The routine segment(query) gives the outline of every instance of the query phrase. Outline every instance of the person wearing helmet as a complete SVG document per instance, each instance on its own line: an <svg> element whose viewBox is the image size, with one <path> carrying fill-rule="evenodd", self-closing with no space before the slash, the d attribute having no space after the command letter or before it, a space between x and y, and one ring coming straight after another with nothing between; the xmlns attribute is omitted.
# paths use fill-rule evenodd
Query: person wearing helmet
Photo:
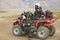
<svg viewBox="0 0 60 40"><path fill-rule="evenodd" d="M24 12L21 17L22 17L23 22L22 20L22 22L26 24L27 23L31 23L31 20L29 19L32 19L32 13L29 11L24 11ZM24 27L26 31L29 38L32 38L33 35L31 34L33 34L31 30L31 27L26 28ZM21 22L21 26L22 28L22 24Z"/></svg>
<svg viewBox="0 0 60 40"><path fill-rule="evenodd" d="M22 12L24 13L21 13L20 17L17 18L23 20L27 19L28 16L29 18L29 12L30 11L26 10L24 11Z"/></svg>
<svg viewBox="0 0 60 40"><path fill-rule="evenodd" d="M48 10L45 11L46 15L45 13L47 20L48 18L51 19L53 18L53 12L52 12Z"/></svg>
<svg viewBox="0 0 60 40"><path fill-rule="evenodd" d="M35 10L34 15L39 18L43 15L45 15L42 9L42 8L38 2L36 5L35 3Z"/></svg>

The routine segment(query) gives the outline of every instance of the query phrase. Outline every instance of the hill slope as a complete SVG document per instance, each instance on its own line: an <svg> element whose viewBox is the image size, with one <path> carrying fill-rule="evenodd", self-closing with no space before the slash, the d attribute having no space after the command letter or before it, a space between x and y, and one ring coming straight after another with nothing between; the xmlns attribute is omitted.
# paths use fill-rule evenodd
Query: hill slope
<svg viewBox="0 0 60 40"><path fill-rule="evenodd" d="M34 8L34 4L37 2L41 3L39 4L44 8L42 9L47 9L55 11L60 11L60 0L0 0L0 9L9 9L18 10L23 9L24 10L30 8Z"/></svg>

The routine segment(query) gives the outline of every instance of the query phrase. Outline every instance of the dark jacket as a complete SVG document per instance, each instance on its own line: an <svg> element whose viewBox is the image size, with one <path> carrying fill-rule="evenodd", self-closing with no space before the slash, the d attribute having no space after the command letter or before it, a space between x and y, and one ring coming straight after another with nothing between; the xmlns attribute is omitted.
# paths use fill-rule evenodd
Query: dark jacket
<svg viewBox="0 0 60 40"><path fill-rule="evenodd" d="M44 12L40 11L42 12L38 11L35 11L34 16L40 18L43 14L45 16Z"/></svg>

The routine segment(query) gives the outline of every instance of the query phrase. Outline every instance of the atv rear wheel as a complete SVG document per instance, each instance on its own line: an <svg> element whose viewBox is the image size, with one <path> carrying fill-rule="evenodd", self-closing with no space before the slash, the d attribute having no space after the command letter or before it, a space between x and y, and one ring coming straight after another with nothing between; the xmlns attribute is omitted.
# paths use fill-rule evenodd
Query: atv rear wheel
<svg viewBox="0 0 60 40"><path fill-rule="evenodd" d="M16 36L21 36L22 34L22 30L20 26L18 25L14 25L12 31L13 35Z"/></svg>
<svg viewBox="0 0 60 40"><path fill-rule="evenodd" d="M38 28L37 33L38 38L43 39L41 40L45 40L49 35L49 29L43 26L42 26Z"/></svg>
<svg viewBox="0 0 60 40"><path fill-rule="evenodd" d="M49 36L53 36L55 34L55 30L54 26L51 26L49 30Z"/></svg>

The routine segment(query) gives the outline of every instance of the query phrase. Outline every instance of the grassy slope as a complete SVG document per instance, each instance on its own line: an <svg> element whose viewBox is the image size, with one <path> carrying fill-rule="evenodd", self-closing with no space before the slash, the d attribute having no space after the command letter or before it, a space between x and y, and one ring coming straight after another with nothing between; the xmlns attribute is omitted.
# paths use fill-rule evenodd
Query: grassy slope
<svg viewBox="0 0 60 40"><path fill-rule="evenodd" d="M3 16L1 15L6 16L16 16L20 15L20 12L10 12L4 11L0 11L0 16ZM60 17L60 12L53 12L55 18L59 19Z"/></svg>
<svg viewBox="0 0 60 40"><path fill-rule="evenodd" d="M60 12L54 12L54 16L58 19L60 19Z"/></svg>

